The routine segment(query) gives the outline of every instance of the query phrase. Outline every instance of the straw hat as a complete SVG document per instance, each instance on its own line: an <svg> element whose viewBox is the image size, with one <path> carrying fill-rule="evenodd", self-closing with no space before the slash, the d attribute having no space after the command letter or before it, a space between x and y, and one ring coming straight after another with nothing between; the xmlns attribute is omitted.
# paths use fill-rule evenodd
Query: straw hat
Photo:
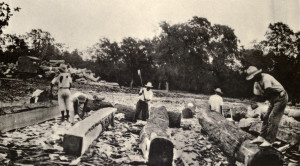
<svg viewBox="0 0 300 166"><path fill-rule="evenodd" d="M254 76L262 72L262 69L258 70L256 67L252 66L250 66L246 71L246 72L248 76L247 75L246 80L250 80L254 78Z"/></svg>
<svg viewBox="0 0 300 166"><path fill-rule="evenodd" d="M214 90L216 93L223 94L223 93L220 88L218 88Z"/></svg>
<svg viewBox="0 0 300 166"><path fill-rule="evenodd" d="M152 88L153 87L151 82L149 82L144 86L147 87Z"/></svg>

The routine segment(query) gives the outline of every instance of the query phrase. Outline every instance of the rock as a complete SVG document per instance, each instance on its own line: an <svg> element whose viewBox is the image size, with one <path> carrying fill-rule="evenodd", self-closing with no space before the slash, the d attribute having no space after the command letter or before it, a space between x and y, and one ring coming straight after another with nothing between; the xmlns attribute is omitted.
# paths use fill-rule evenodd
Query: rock
<svg viewBox="0 0 300 166"><path fill-rule="evenodd" d="M259 121L256 123L251 124L251 125L248 131L252 134L256 136L260 134L261 132L262 125L262 121Z"/></svg>
<svg viewBox="0 0 300 166"><path fill-rule="evenodd" d="M280 140L291 143L292 144L296 144L300 139L300 122L291 117L284 115L283 116L280 122L279 127L276 138L277 138Z"/></svg>
<svg viewBox="0 0 300 166"><path fill-rule="evenodd" d="M300 110L289 110L288 112L288 116L291 117L292 117L296 120L300 121Z"/></svg>
<svg viewBox="0 0 300 166"><path fill-rule="evenodd" d="M260 120L256 118L244 118L240 120L238 124L239 127L243 129L248 128L250 128L252 124L255 124L259 122Z"/></svg>
<svg viewBox="0 0 300 166"><path fill-rule="evenodd" d="M129 121L133 121L135 114L136 111L133 107L120 104L117 104L113 107L117 108L117 110L116 114L121 113L125 114L125 120Z"/></svg>

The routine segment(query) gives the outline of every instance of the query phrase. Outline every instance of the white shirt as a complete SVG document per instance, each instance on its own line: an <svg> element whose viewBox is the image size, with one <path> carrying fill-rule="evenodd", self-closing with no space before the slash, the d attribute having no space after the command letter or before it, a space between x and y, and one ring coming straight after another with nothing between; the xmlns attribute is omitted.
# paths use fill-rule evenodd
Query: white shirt
<svg viewBox="0 0 300 166"><path fill-rule="evenodd" d="M153 96L153 93L151 89L148 91L147 92L147 88L142 88L139 92L139 94L142 93L139 97L140 100L145 101L145 99L148 100L152 100ZM143 94L142 92L143 90Z"/></svg>
<svg viewBox="0 0 300 166"><path fill-rule="evenodd" d="M69 88L71 83L72 83L72 79L70 74L68 73L60 73L58 76L53 79L51 83L54 84L57 82L58 82L58 87L61 88L61 87L64 88Z"/></svg>
<svg viewBox="0 0 300 166"><path fill-rule="evenodd" d="M223 101L222 97L216 94L215 94L211 96L210 97L208 103L210 104L211 108L211 110L213 110L217 112L220 112L221 114L220 106L223 106Z"/></svg>
<svg viewBox="0 0 300 166"><path fill-rule="evenodd" d="M259 82L255 82L254 85L253 92L255 95L259 95L263 96L265 92L265 89L270 88L271 88L276 91L280 93L280 92L284 91L284 89L282 85L272 76L268 74L262 73L262 78Z"/></svg>

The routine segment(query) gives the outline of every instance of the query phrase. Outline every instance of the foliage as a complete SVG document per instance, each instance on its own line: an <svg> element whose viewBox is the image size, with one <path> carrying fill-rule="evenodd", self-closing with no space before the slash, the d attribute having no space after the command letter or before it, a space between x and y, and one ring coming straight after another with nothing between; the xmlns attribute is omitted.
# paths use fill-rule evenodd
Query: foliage
<svg viewBox="0 0 300 166"><path fill-rule="evenodd" d="M0 36L3 33L2 28L5 28L3 27L8 26L8 22L11 16L12 16L10 7L9 6L9 5L3 2L0 2Z"/></svg>
<svg viewBox="0 0 300 166"><path fill-rule="evenodd" d="M198 17L194 17L187 22L171 25L166 22L160 22L161 34L151 39L138 40L128 36L118 43L103 37L96 43L85 51L91 58L85 61L82 59L83 53L78 50L67 52L64 43L56 43L50 32L44 31L40 29L34 29L22 36L13 34L3 34L1 39L0 60L6 62L16 62L19 56L24 55L29 55L38 57L43 60L56 59L63 59L73 67L90 69L104 80L117 82L121 85L128 86L141 86L141 81L136 71L141 69L143 84L151 80L155 88L163 88L167 81L170 85L170 89L187 91L199 93L211 94L215 88L220 87L226 96L235 97L250 97L252 94L253 82L246 81L243 71L249 66L253 65L263 69L266 72L270 73L281 82L288 92L293 103L299 102L300 98L300 32L295 32L283 23L278 23L270 24L264 40L255 44L253 49L238 48L238 39L235 34L233 29L225 25L216 24L214 25L205 18ZM8 21L11 15L9 6L4 3L0 3L0 34L3 27L8 26Z"/></svg>

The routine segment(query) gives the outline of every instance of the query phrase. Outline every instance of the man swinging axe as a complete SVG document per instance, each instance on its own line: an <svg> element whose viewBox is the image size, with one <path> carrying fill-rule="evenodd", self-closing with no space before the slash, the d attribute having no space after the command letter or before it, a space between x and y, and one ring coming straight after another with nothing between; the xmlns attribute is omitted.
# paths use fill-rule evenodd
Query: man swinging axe
<svg viewBox="0 0 300 166"><path fill-rule="evenodd" d="M142 120L145 121L148 119L149 115L148 105L149 101L151 101L153 97L153 93L151 89L153 87L151 82L148 82L145 86L145 88L142 87L140 90L139 93L139 101L137 103L136 108L136 112L133 121L136 122L139 115L142 111ZM143 86L141 74L141 72L142 71L138 70L138 74L141 82L141 85Z"/></svg>
<svg viewBox="0 0 300 166"><path fill-rule="evenodd" d="M140 113L142 112L142 120L145 121L149 118L149 112L148 103L152 100L153 96L153 93L151 89L153 87L151 82L148 82L145 86L145 87L140 89L139 94L139 101L137 103L136 108L136 112L133 120L135 123Z"/></svg>

